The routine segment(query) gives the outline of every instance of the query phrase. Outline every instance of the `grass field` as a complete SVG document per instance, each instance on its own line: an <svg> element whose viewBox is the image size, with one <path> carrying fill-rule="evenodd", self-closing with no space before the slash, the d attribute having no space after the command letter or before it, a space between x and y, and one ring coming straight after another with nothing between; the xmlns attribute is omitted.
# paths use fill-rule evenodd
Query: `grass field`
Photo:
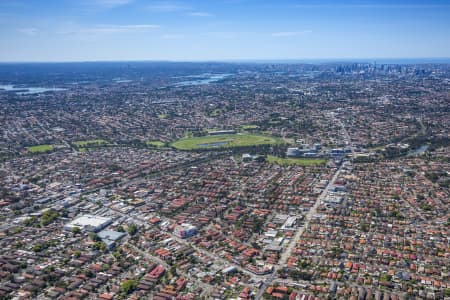
<svg viewBox="0 0 450 300"><path fill-rule="evenodd" d="M208 116L215 117L216 117L222 114L224 112L220 109L216 109L214 110L208 114L210 115Z"/></svg>
<svg viewBox="0 0 450 300"><path fill-rule="evenodd" d="M166 144L162 142L157 140L152 140L154 141L147 141L145 142L147 146L152 147L162 147Z"/></svg>
<svg viewBox="0 0 450 300"><path fill-rule="evenodd" d="M246 124L248 125L243 125L240 127L244 130L252 130L257 129L260 127L256 125Z"/></svg>
<svg viewBox="0 0 450 300"><path fill-rule="evenodd" d="M282 165L293 165L308 166L321 165L325 165L327 161L326 159L314 158L282 158L268 155L267 160L268 162L277 164Z"/></svg>
<svg viewBox="0 0 450 300"><path fill-rule="evenodd" d="M382 150L383 150L387 147L385 146L379 146L375 147L369 148L369 150L375 151Z"/></svg>
<svg viewBox="0 0 450 300"><path fill-rule="evenodd" d="M224 135L217 135L207 136L188 138L184 138L177 141L171 144L174 148L181 150L206 149L217 148L239 147L250 146L273 144L277 144L282 143L282 140L278 138L268 136L247 134L228 134Z"/></svg>
<svg viewBox="0 0 450 300"><path fill-rule="evenodd" d="M37 145L35 146L27 147L27 150L32 153L42 153L51 151L55 148L54 147L53 145Z"/></svg>
<svg viewBox="0 0 450 300"><path fill-rule="evenodd" d="M100 146L104 145L108 145L109 143L108 141L101 139L96 139L94 140L90 140L80 141L74 142L74 146L75 145L78 147Z"/></svg>

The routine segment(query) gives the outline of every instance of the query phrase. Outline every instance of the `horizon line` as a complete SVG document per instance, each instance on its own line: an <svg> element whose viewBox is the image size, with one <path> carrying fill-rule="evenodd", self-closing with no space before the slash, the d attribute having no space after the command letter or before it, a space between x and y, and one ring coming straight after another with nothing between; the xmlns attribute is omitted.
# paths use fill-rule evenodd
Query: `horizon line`
<svg viewBox="0 0 450 300"><path fill-rule="evenodd" d="M194 59L190 60L166 59L127 59L107 60L109 59L101 60L62 60L48 61L44 60L28 61L24 60L22 61L18 60L10 61L0 61L0 64L49 64L72 63L105 63L134 62L132 63L141 62L170 63L246 63L244 62L253 63L267 63L274 62L278 63L301 62L355 62L363 60L366 62L370 61L375 62L378 60L394 60L425 61L430 60L434 61L439 60L447 61L444 63L450 63L450 56L448 57L371 57L339 58L268 58L254 59L250 58L232 59L212 59L198 60Z"/></svg>

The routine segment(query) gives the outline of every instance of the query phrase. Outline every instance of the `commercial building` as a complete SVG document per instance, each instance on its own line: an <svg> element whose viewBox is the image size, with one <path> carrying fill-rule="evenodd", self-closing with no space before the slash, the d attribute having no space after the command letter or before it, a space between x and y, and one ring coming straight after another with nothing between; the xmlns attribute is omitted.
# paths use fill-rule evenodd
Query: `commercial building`
<svg viewBox="0 0 450 300"><path fill-rule="evenodd" d="M193 236L197 234L197 228L191 224L183 223L183 224L176 226L174 230L174 234L175 234L181 238L187 238Z"/></svg>
<svg viewBox="0 0 450 300"><path fill-rule="evenodd" d="M297 147L291 147L287 149L286 156L289 157L316 157L317 155L317 149L315 148L305 148L301 149Z"/></svg>
<svg viewBox="0 0 450 300"><path fill-rule="evenodd" d="M75 219L64 226L64 230L70 231L75 227L79 228L82 230L95 232L99 231L103 229L107 226L112 223L113 220L110 218L92 215L87 214L82 216Z"/></svg>
<svg viewBox="0 0 450 300"><path fill-rule="evenodd" d="M217 131L211 131L207 133L210 135L222 135L231 134L235 134L238 132L235 130L219 130Z"/></svg>
<svg viewBox="0 0 450 300"><path fill-rule="evenodd" d="M108 249L111 249L115 247L117 241L118 241L123 238L126 234L122 232L113 231L109 230L103 230L99 232L98 231L98 235L101 239L106 245Z"/></svg>

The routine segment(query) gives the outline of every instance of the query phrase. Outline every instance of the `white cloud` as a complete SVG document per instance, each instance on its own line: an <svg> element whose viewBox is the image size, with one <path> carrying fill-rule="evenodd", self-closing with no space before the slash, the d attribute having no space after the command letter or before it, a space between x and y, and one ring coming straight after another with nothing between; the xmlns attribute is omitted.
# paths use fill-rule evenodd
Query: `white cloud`
<svg viewBox="0 0 450 300"><path fill-rule="evenodd" d="M146 6L147 9L154 12L175 12L186 11L191 10L191 7L181 3L168 1L161 2L155 2L151 4Z"/></svg>
<svg viewBox="0 0 450 300"><path fill-rule="evenodd" d="M160 26L159 25L147 24L139 24L137 25L103 25L92 28L88 28L84 30L87 33L118 33L133 32L150 30L159 28Z"/></svg>
<svg viewBox="0 0 450 300"><path fill-rule="evenodd" d="M131 3L135 0L95 0L87 2L88 4L102 7L109 8L126 5Z"/></svg>
<svg viewBox="0 0 450 300"><path fill-rule="evenodd" d="M214 15L207 12L191 12L187 14L190 16L197 17L213 17Z"/></svg>
<svg viewBox="0 0 450 300"><path fill-rule="evenodd" d="M277 32L271 33L271 36L276 37L287 37L300 36L311 33L313 31L309 30L304 30L302 31L293 31Z"/></svg>
<svg viewBox="0 0 450 300"><path fill-rule="evenodd" d="M131 25L98 25L94 27L77 29L73 30L58 32L64 34L93 34L91 35L100 34L110 34L123 33L138 32L142 32L157 29L161 27L159 25L149 24L135 24Z"/></svg>
<svg viewBox="0 0 450 300"><path fill-rule="evenodd" d="M138 29L151 29L160 28L160 26L159 25L151 24L136 24L134 25L115 25L115 27L121 28L129 30Z"/></svg>
<svg viewBox="0 0 450 300"><path fill-rule="evenodd" d="M33 36L35 35L40 31L36 28L22 28L18 29L19 32L26 35Z"/></svg>
<svg viewBox="0 0 450 300"><path fill-rule="evenodd" d="M159 13L182 13L187 16L196 17L213 17L214 15L208 12L202 11L196 11L193 7L181 2L173 1L155 1L144 7L149 11Z"/></svg>

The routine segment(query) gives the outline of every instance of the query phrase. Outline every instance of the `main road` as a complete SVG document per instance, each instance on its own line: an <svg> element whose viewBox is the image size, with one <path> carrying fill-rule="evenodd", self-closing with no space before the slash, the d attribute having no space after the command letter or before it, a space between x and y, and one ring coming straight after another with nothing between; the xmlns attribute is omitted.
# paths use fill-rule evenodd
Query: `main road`
<svg viewBox="0 0 450 300"><path fill-rule="evenodd" d="M302 226L298 227L293 237L290 241L287 247L282 251L280 259L277 264L274 268L273 273L264 281L257 294L255 299L262 299L262 296L267 286L269 286L274 280L277 274L278 270L284 267L294 248L300 238L304 232L308 227L313 216L317 214L317 210L319 206L327 196L330 190L333 186L341 171L343 167L342 163L339 168L335 172L332 178L319 196L314 204L305 216L304 222Z"/></svg>
<svg viewBox="0 0 450 300"><path fill-rule="evenodd" d="M290 241L287 247L285 247L281 254L280 259L277 264L274 268L273 272L263 283L259 289L255 299L262 299L262 296L267 286L268 286L275 280L278 271L285 266L289 257L290 257L293 250L298 241L308 227L313 216L317 214L317 210L319 206L327 196L334 184L339 175L342 170L344 164L343 162L335 172L332 178L319 196L314 204L305 216L304 222L302 226L298 227L293 237ZM353 160L355 156L354 149L352 144L351 139L346 128L344 124L341 120L336 118L334 114L331 114L331 116L334 120L338 122L342 129L343 139L350 148L351 150L351 159Z"/></svg>

